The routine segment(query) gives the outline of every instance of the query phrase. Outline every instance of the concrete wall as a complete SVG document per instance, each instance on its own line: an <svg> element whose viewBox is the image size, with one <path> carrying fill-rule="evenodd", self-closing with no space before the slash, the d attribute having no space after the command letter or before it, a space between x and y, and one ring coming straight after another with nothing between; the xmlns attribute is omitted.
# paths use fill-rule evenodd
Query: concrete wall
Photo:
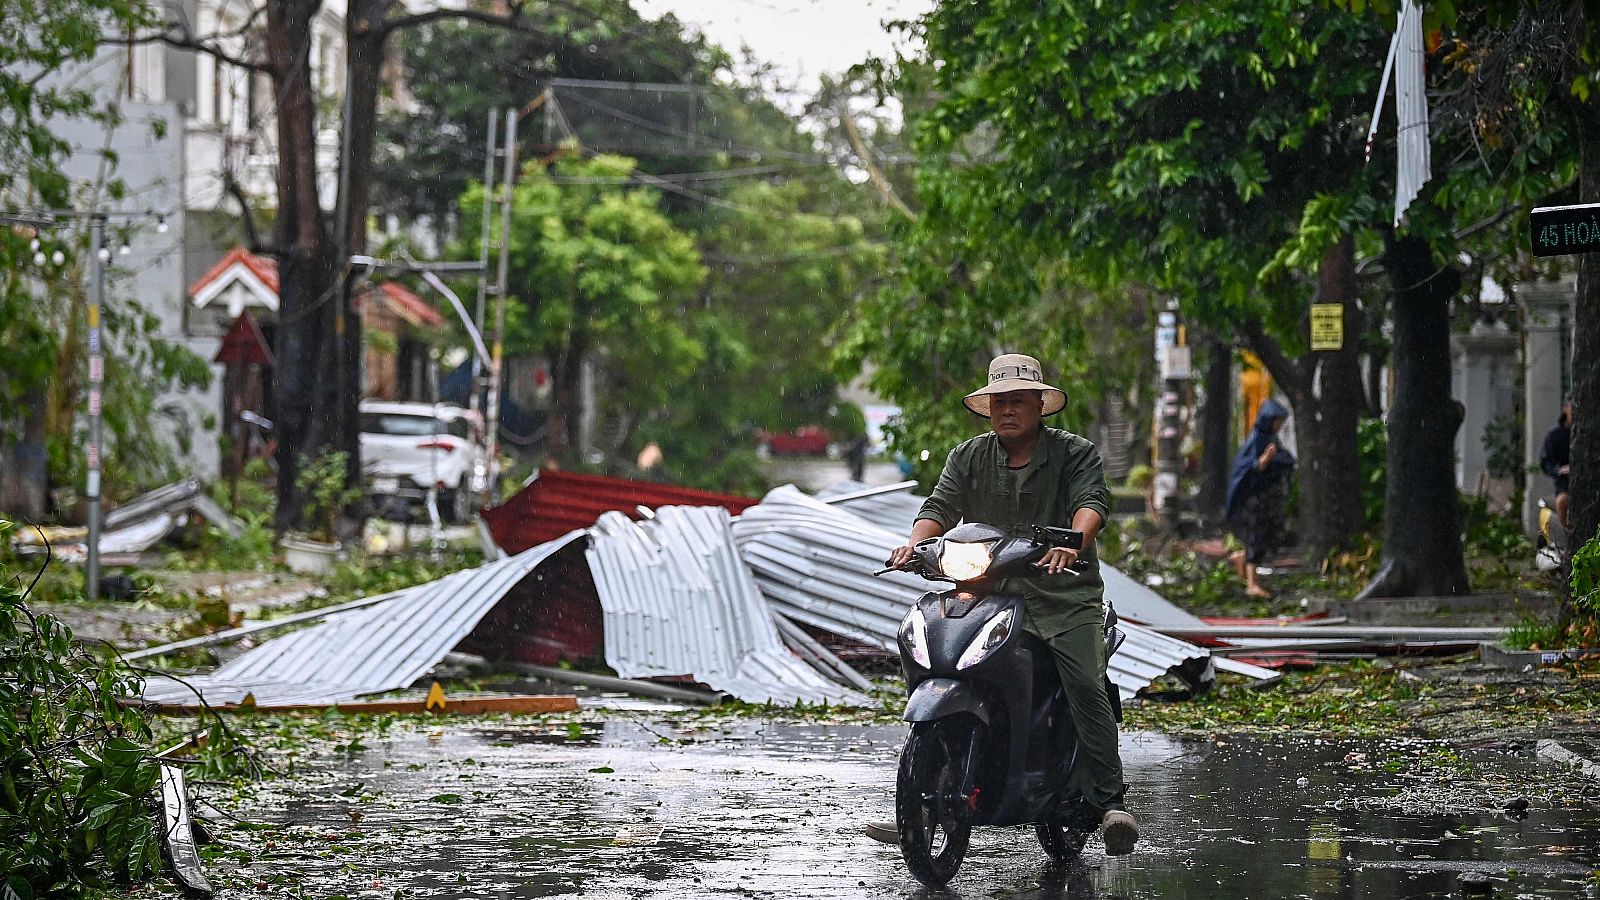
<svg viewBox="0 0 1600 900"><path fill-rule="evenodd" d="M1537 470L1544 435L1557 422L1562 401L1571 384L1571 338L1576 292L1575 274L1553 281L1524 282L1517 285L1515 291L1523 310L1524 464L1534 472L1528 476L1528 486L1522 512L1524 526L1530 535L1538 532L1538 500L1553 497L1553 485L1549 477Z"/></svg>
<svg viewBox="0 0 1600 900"><path fill-rule="evenodd" d="M1506 503L1513 488L1508 479L1494 479L1488 472L1489 451L1483 442L1490 426L1500 421L1515 421L1519 415L1520 379L1519 338L1506 327L1479 324L1466 334L1453 335L1451 341L1453 394L1464 406L1464 419L1456 437L1456 479L1459 488L1468 493L1484 492L1496 503Z"/></svg>
<svg viewBox="0 0 1600 900"><path fill-rule="evenodd" d="M112 49L84 68L63 75L78 79L104 97L121 97L122 123L114 128L80 119L63 120L53 126L74 148L63 168L76 185L75 202L85 209L99 197L99 208L114 213L164 212L164 231L151 216L112 220L113 243L127 245L127 252L113 251L107 274L107 295L114 302L133 302L157 318L156 337L184 347L209 361L217 350L216 340L195 341L184 332L185 282L184 236L186 220L183 190L187 168L184 115L181 103L168 100L145 102L127 99L126 50ZM219 462L213 430L220 405L220 375L209 388L167 392L157 397L158 416L152 426L174 450L179 466L188 471L207 476L215 474ZM96 187L117 178L127 187L125 196L115 199ZM109 380L119 359L114 346L107 360ZM103 158L107 148L117 156L113 166Z"/></svg>

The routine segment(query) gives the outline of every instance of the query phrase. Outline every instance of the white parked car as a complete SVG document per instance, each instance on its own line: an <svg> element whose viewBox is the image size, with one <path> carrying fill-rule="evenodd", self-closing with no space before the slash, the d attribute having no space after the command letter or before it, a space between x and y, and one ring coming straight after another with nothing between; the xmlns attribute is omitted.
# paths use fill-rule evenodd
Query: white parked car
<svg viewBox="0 0 1600 900"><path fill-rule="evenodd" d="M476 497L482 496L492 475L486 453L484 424L480 414L452 404L365 400L360 403L360 442L366 487L380 516L415 504L425 506L430 487L437 490L438 513L445 521L464 522L473 514Z"/></svg>

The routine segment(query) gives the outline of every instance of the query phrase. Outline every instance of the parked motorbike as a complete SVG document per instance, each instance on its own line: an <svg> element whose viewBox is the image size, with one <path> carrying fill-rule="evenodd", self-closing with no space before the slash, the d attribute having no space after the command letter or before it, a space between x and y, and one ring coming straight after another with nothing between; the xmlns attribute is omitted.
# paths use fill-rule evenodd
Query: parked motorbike
<svg viewBox="0 0 1600 900"><path fill-rule="evenodd" d="M915 879L930 887L941 887L954 877L966 853L973 826L1032 825L1043 850L1056 861L1076 857L1099 825L1099 814L1072 785L1078 759L1077 736L1064 692L1048 646L1023 630L1024 602L1020 595L1000 592L1006 577L1038 576L1040 560L1054 547L1082 549L1082 533L1068 529L1035 527L1030 537L1012 537L991 525L969 523L917 544L905 569L928 579L952 583L952 589L924 594L907 614L899 631L898 644L909 696L903 718L912 725L900 758L896 789L896 817L902 856ZM1108 659L1124 638L1108 605L1104 634ZM1104 684L1117 719L1121 720L1120 698L1108 678Z"/></svg>

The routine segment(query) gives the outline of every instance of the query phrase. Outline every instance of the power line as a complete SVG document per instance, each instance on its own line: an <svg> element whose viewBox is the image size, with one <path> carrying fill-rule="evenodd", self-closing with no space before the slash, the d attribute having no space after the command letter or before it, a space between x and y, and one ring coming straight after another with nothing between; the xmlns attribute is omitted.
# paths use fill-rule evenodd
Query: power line
<svg viewBox="0 0 1600 900"><path fill-rule="evenodd" d="M611 115L642 128L703 145L708 149L720 152L737 152L756 158L773 157L804 162L836 162L825 155L813 153L808 154L782 150L757 148L730 141L722 142L702 137L694 133L638 116L597 100L574 93L569 97L580 104L605 114Z"/></svg>
<svg viewBox="0 0 1600 900"><path fill-rule="evenodd" d="M776 165L748 167L740 169L710 170L695 172L656 175L655 178L676 183L715 181L795 172L794 168ZM550 180L559 184L630 185L644 183L632 176L573 176L551 175ZM809 166L826 166L832 169L832 163L813 163Z"/></svg>

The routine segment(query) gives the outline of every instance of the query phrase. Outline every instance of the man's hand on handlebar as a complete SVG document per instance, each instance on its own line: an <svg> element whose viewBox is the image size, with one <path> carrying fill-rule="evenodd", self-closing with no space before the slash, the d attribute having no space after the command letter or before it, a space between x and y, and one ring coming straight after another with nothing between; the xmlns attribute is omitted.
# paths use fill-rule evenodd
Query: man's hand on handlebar
<svg viewBox="0 0 1600 900"><path fill-rule="evenodd" d="M890 568L903 569L910 562L914 555L914 547L909 543L893 549L886 563Z"/></svg>
<svg viewBox="0 0 1600 900"><path fill-rule="evenodd" d="M1047 575L1058 575L1069 569L1077 562L1079 551L1062 547L1057 547L1049 550L1036 565L1040 568L1045 570Z"/></svg>

